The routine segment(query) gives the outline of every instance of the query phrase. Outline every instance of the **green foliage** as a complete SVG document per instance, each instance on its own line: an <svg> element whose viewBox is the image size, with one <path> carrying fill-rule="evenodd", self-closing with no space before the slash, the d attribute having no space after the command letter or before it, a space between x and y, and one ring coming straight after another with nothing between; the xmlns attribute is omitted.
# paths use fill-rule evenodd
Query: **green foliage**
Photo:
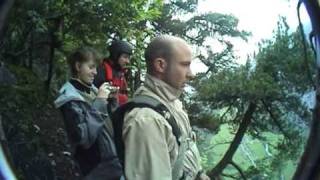
<svg viewBox="0 0 320 180"><path fill-rule="evenodd" d="M238 20L234 16L215 13L203 14L196 14L198 0L190 0L184 1L178 0L166 1L156 0L152 1L146 0L120 0L116 1L104 0L89 0L71 1L59 0L54 1L16 0L8 19L4 38L0 40L0 60L12 66L12 70L17 76L18 82L15 86L2 87L0 92L9 94L0 100L5 106L1 107L1 113L6 120L7 131L10 135L11 131L19 131L20 135L10 141L14 144L22 139L29 144L26 148L25 160L30 162L40 157L48 158L47 154L56 154L49 160L58 163L56 167L51 166L47 169L55 169L57 175L65 179L74 178L74 169L70 160L60 156L62 150L68 150L67 143L60 139L64 136L59 134L62 123L61 117L51 104L52 98L56 93L61 84L68 78L67 74L66 57L72 50L80 46L92 46L101 52L103 56L107 56L107 45L114 39L121 39L129 41L134 47L134 51L131 62L129 80L132 93L140 83L141 76L145 71L144 52L146 45L155 35L163 33L172 34L185 38L194 45L201 48L198 58L214 69L232 64L232 44L225 40L224 37L236 37L245 38L249 33L237 30ZM211 47L202 48L203 44L209 38L217 38L226 48L222 53L212 52ZM202 125L214 130L220 125L214 116L203 116ZM26 176L26 169L22 168L27 163L24 161L17 167L22 176ZM45 92L44 83L49 83L50 89ZM42 131L35 134L38 125ZM59 161L62 167L68 167L59 170ZM42 159L34 164L42 164Z"/></svg>
<svg viewBox="0 0 320 180"><path fill-rule="evenodd" d="M47 169L57 169L57 174L63 178L74 178L74 168L70 160L57 155L63 150L68 150L61 134L57 133L62 125L61 118L50 102L60 86L67 78L66 56L75 48L81 46L92 46L100 51L105 57L108 53L106 46L114 39L123 39L129 41L134 47L134 53L131 61L129 82L132 90L136 89L140 82L141 76L145 71L144 52L146 45L155 35L163 33L179 36L190 42L197 51L196 58L204 63L208 68L208 72L200 74L198 79L191 83L197 89L187 105L189 110L193 124L210 129L204 139L199 138L200 146L206 147L211 141L212 136L211 132L221 130L220 125L227 123L233 132L237 128L249 102L255 101L258 105L247 133L256 139L265 140L263 132L270 132L283 137L274 147L280 152L267 163L272 168L268 168L260 162L257 168L250 168L245 172L250 177L272 173L278 163L287 160L296 160L300 153L298 149L304 144L303 138L306 133L303 129L310 119L310 113L301 101L301 96L311 90L312 76L307 76L311 65L305 62L301 52L302 46L299 32L290 34L285 20L279 21L278 27L275 31L273 39L262 42L258 54L245 65L237 65L234 61L233 46L229 39L236 38L246 40L250 33L238 29L238 20L235 16L217 13L197 14L197 0L172 0L168 1L154 0L120 0L116 1L106 0L59 0L53 1L17 0L10 14L4 38L0 40L0 60L12 65L11 70L17 75L18 83L13 86L1 86L0 93L7 96L1 96L0 101L3 105L0 110L5 122L7 134L14 147L17 142L26 142L24 153L16 152L24 155L24 161L17 167L22 177L26 176L26 169L22 167L29 161L40 166L46 161L47 154L53 152L57 158L55 162L60 162L65 169L60 170L49 165ZM213 167L212 161L217 159L210 146L204 153L202 159L205 167L209 169ZM48 92L44 91L44 83L50 75L47 70L53 68L51 88ZM214 47L205 44L213 39L225 48L220 52L216 52ZM36 125L41 126L41 132L37 131Z"/></svg>
<svg viewBox="0 0 320 180"><path fill-rule="evenodd" d="M0 108L4 129L9 147L15 173L18 179L53 179L60 176L66 178L73 178L76 170L71 159L62 154L63 151L70 151L66 141L66 137L62 129L63 125L60 117L57 111L52 105L53 97L47 97L43 83L38 78L36 74L24 67L11 65L9 70L14 73L18 81L16 84L8 86L0 85L0 102L2 105Z"/></svg>
<svg viewBox="0 0 320 180"><path fill-rule="evenodd" d="M16 1L10 14L5 38L1 41L2 47L0 51L0 60L6 62L24 66L34 70L44 81L49 77L48 70L49 66L54 68L54 72L61 67L65 67L65 64L56 63L64 58L71 51L80 46L92 46L102 52L106 56L106 46L114 39L124 39L135 45L135 52L133 56L132 71L135 72L145 67L141 61L143 57L144 40L153 36L155 32L153 27L147 26L147 21L153 21L161 15L162 1L158 0L154 1L142 0L133 0L129 2L121 0L116 2L103 0L95 1L84 0L78 1L66 1L62 0L56 1L41 1L29 0L27 1ZM53 55L53 63L49 62ZM53 54L50 54L52 50L55 50ZM67 73L65 68L64 73Z"/></svg>
<svg viewBox="0 0 320 180"><path fill-rule="evenodd" d="M259 52L256 57L257 61L257 72L262 72L270 74L275 81L288 90L287 93L291 92L300 93L304 93L312 87L312 80L308 73L310 73L308 70L310 69L312 64L311 60L312 55L310 47L308 52L309 56L309 61L305 62L302 40L301 35L299 30L291 34L288 33L289 28L284 18L280 20L278 24L273 40L266 41L261 44Z"/></svg>
<svg viewBox="0 0 320 180"><path fill-rule="evenodd" d="M258 105L252 117L252 121L247 130L247 134L253 137L262 140L266 140L262 133L269 132L284 137L275 145L276 155L268 159L270 167L268 168L260 164L255 169L248 169L247 174L260 174L262 179L265 173L269 177L277 167L276 165L282 164L290 160L296 162L302 152L306 137L307 131L307 126L311 118L311 113L302 100L303 95L309 93L312 89L313 83L312 76L308 74L311 68L311 61L305 61L303 51L303 46L299 31L290 34L286 20L282 18L279 22L277 28L274 32L274 38L261 42L259 51L255 57L245 65L220 67L218 70L210 71L209 73L200 75L200 79L193 83L196 87L196 92L193 100L199 106L199 109L208 109L207 114L214 113L220 115L219 122L227 123L229 127L237 128L246 110L246 105L250 102L254 102ZM310 48L307 53L310 58L311 56Z"/></svg>
<svg viewBox="0 0 320 180"><path fill-rule="evenodd" d="M50 165L50 161L46 157L43 147L41 147L41 137L36 125L39 117L38 111L34 109L45 109L42 108L44 93L40 94L40 88L43 88L37 80L36 76L26 69L12 66L11 68L15 73L19 75L17 84L13 86L0 86L0 93L4 96L1 96L0 101L1 105L0 110L7 139L14 163L20 179L41 177L44 178L53 177L53 170ZM42 168L38 167L40 171L41 168L43 173L33 174L36 172L31 172L30 170L36 167L38 162L42 162Z"/></svg>

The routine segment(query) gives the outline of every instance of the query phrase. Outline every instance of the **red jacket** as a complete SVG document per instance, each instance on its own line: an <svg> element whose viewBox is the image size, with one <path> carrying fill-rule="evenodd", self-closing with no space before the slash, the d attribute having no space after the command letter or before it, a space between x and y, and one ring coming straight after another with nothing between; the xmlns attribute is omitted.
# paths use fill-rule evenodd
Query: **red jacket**
<svg viewBox="0 0 320 180"><path fill-rule="evenodd" d="M118 98L119 105L121 105L127 102L128 100L128 86L127 82L125 78L126 69L122 69L118 70L114 68L113 67L112 62L108 60L107 60L102 63L102 67L98 68L98 74L95 80L94 84L98 87L100 87L101 84L105 82L108 82L113 86L119 87L119 91Z"/></svg>

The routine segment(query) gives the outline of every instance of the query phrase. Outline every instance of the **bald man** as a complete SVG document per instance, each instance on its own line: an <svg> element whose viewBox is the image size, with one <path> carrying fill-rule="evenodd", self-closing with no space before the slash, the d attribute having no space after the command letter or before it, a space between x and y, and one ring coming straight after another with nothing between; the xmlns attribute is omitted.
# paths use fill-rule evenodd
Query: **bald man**
<svg viewBox="0 0 320 180"><path fill-rule="evenodd" d="M170 112L181 134L178 139L173 132L172 127L165 118L161 114L150 108L135 108L125 115L122 135L125 147L124 154L124 164L126 177L130 180L172 180L181 179L190 180L199 179L208 180L209 178L203 173L200 163L200 157L195 140L195 134L192 130L188 117L179 98L186 83L194 76L190 70L190 66L192 59L192 54L190 46L182 39L173 36L163 35L152 40L145 52L145 56L147 67L147 73L144 84L135 92L135 96L149 96L161 102Z"/></svg>

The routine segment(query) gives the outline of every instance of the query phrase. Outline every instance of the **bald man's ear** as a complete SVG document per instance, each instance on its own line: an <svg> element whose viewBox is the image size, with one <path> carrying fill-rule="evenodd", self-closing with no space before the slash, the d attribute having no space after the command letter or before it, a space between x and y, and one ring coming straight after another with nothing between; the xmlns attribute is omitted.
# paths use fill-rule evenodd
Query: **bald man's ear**
<svg viewBox="0 0 320 180"><path fill-rule="evenodd" d="M154 70L159 73L162 73L166 71L168 64L166 60L162 58L156 58L154 61Z"/></svg>

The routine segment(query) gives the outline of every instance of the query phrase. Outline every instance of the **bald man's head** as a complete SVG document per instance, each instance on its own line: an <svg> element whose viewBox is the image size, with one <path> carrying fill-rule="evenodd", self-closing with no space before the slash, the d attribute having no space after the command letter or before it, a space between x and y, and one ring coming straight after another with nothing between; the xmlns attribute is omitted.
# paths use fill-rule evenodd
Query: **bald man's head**
<svg viewBox="0 0 320 180"><path fill-rule="evenodd" d="M150 74L154 74L154 72L153 61L158 58L162 58L168 62L169 63L172 59L174 56L176 51L180 48L177 47L182 44L188 46L188 44L182 39L178 37L167 35L162 35L153 39L148 46L145 52L145 58L147 66L147 72Z"/></svg>
<svg viewBox="0 0 320 180"><path fill-rule="evenodd" d="M180 90L184 87L188 80L190 80L194 76L191 71L190 67L192 59L192 52L189 45L182 39L177 37L165 35L164 36L160 36L152 40L147 48L145 53L145 57L147 65L147 73L165 82L175 88Z"/></svg>

